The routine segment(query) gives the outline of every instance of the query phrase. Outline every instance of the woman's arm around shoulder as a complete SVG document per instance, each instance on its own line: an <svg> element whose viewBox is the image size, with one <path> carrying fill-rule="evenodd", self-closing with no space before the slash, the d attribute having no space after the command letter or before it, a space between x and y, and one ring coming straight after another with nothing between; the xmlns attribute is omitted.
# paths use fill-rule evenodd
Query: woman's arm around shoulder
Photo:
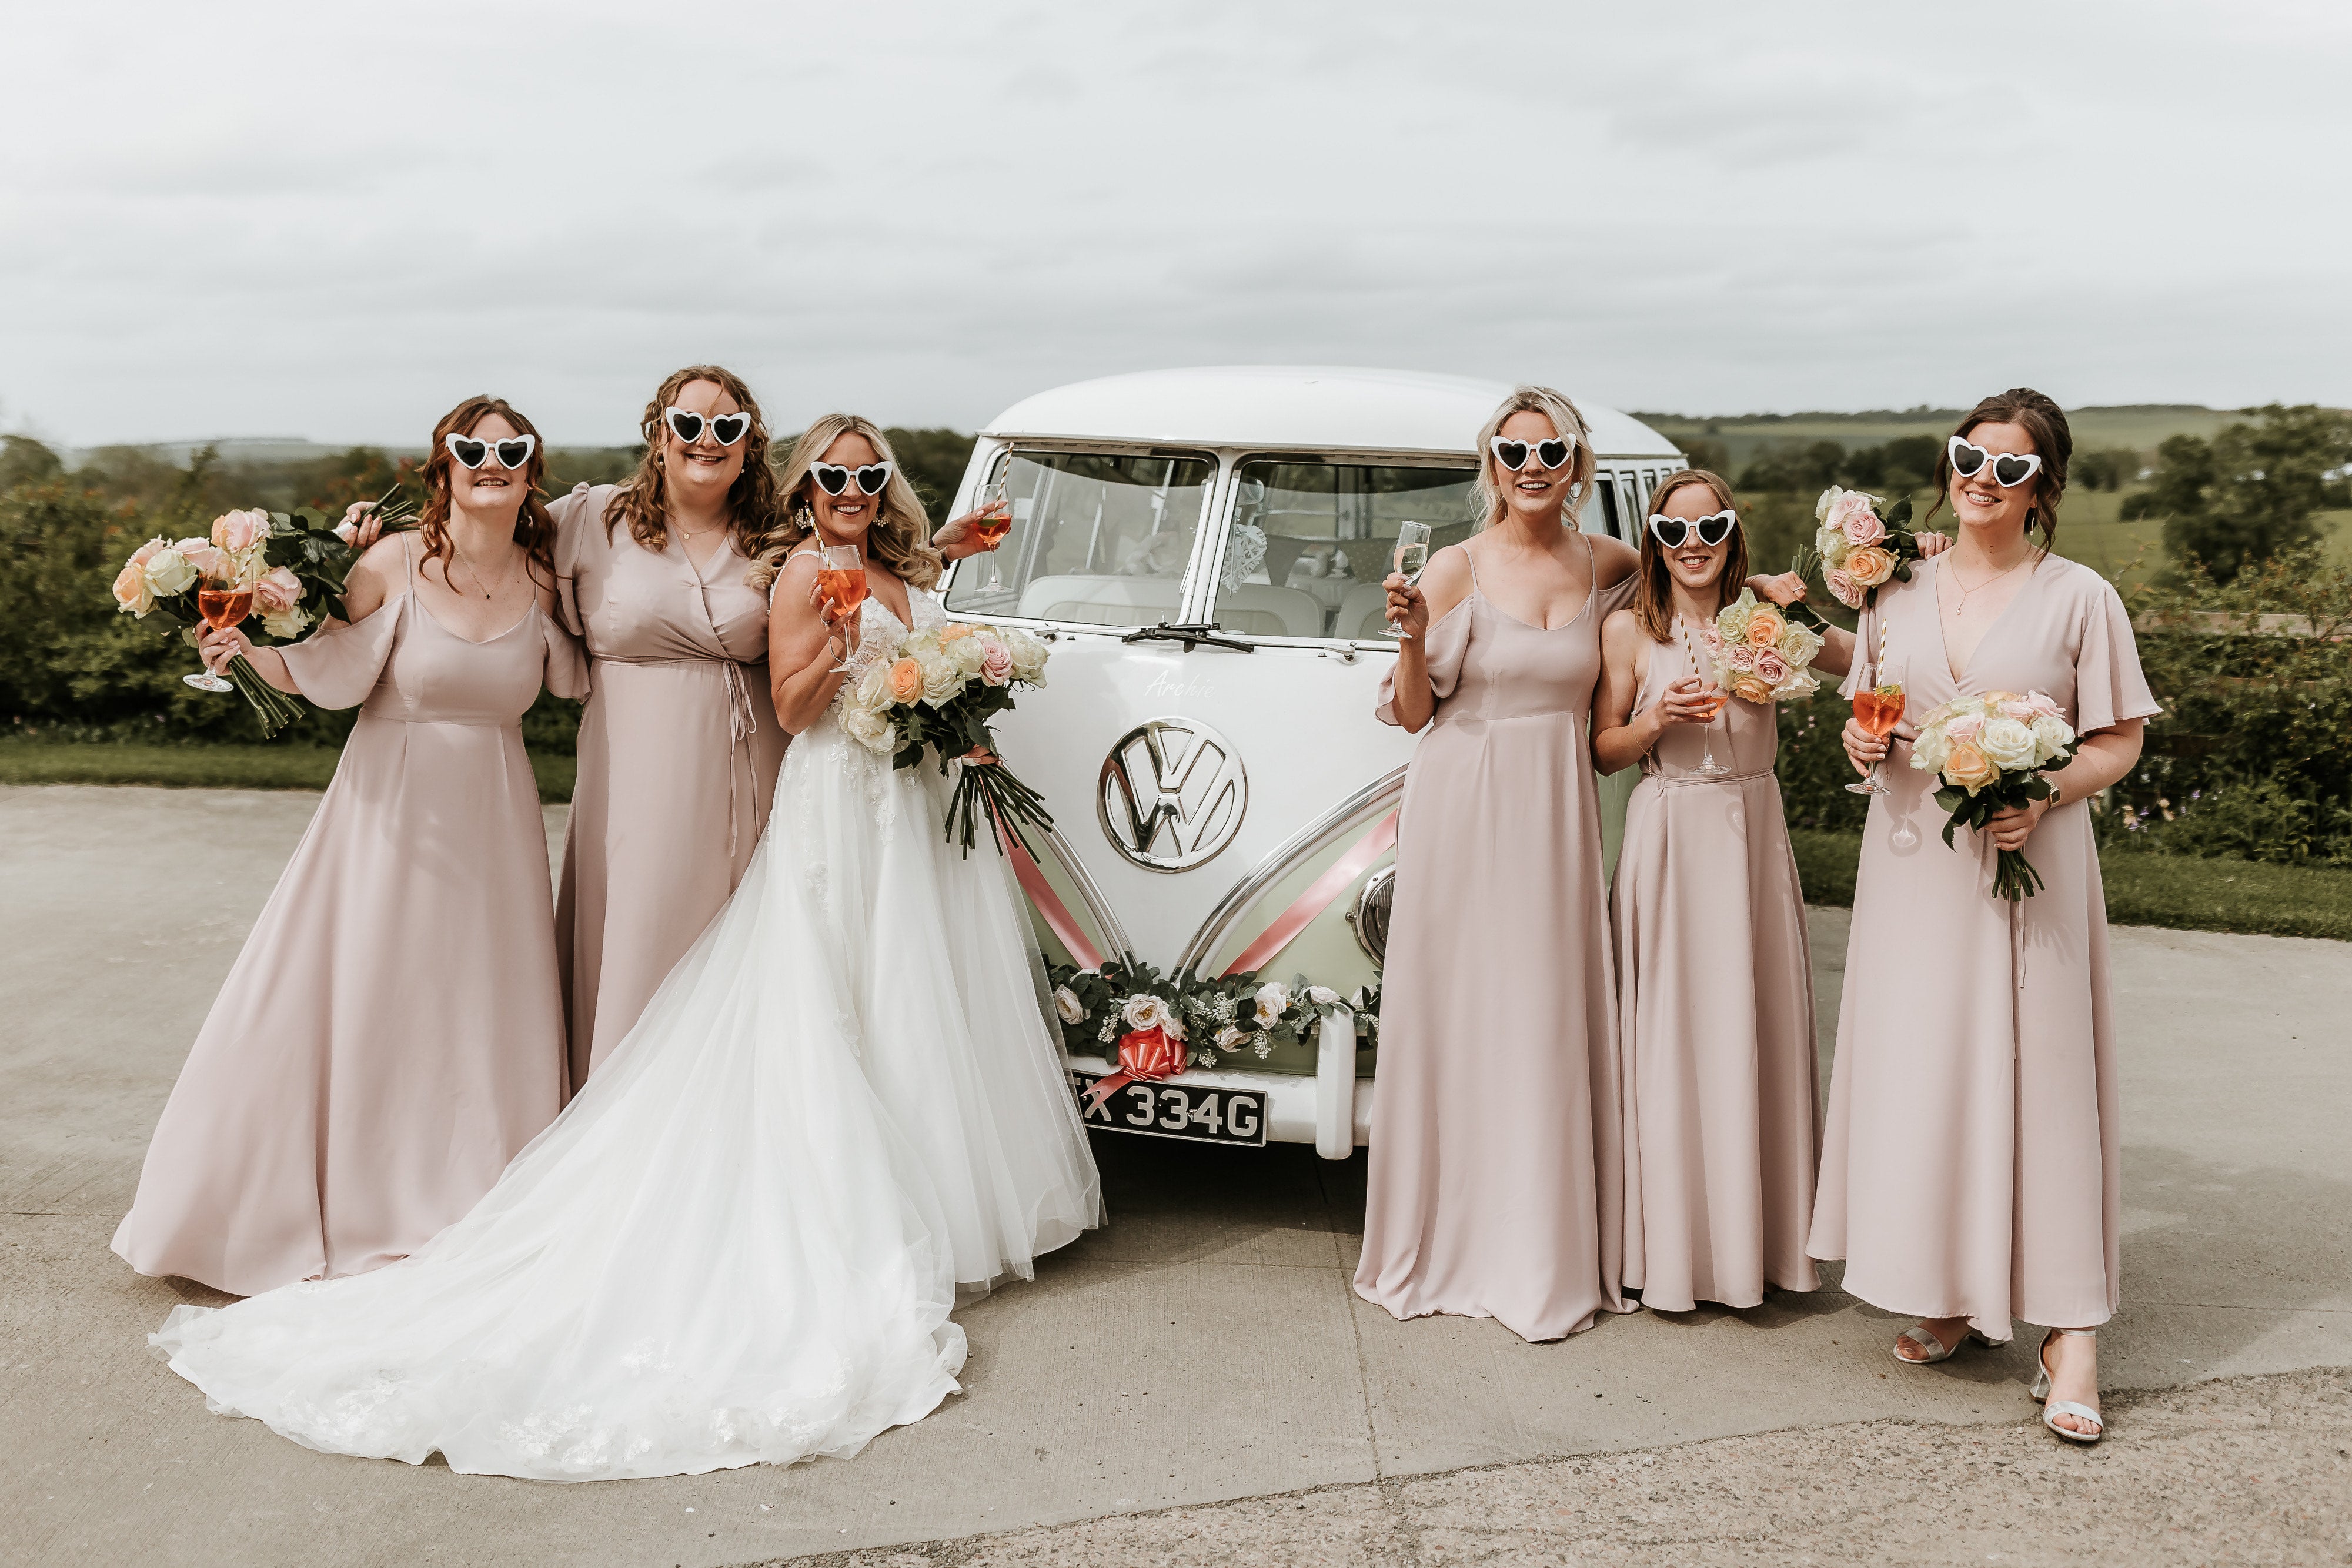
<svg viewBox="0 0 2352 1568"><path fill-rule="evenodd" d="M1609 535L1592 534L1587 536L1592 542L1596 589L1607 590L1622 582L1638 570L1640 557L1634 548Z"/></svg>
<svg viewBox="0 0 2352 1568"><path fill-rule="evenodd" d="M1633 706L1646 666L1649 641L1633 610L1618 610L1606 616L1601 631L1602 669L1594 707L1592 749L1596 770L1611 774L1634 763L1655 744L1655 727L1635 722Z"/></svg>
<svg viewBox="0 0 2352 1568"><path fill-rule="evenodd" d="M803 551L782 563L771 589L768 647L772 697L780 723L787 734L799 735L810 727L828 710L845 677L832 668L844 659L846 635L828 620L816 593L817 559L814 551Z"/></svg>

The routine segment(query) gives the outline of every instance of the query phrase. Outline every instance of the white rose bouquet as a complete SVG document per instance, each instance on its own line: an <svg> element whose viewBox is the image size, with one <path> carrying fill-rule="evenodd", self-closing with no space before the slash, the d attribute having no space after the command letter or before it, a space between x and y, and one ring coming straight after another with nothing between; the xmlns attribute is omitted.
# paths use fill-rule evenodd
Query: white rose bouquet
<svg viewBox="0 0 2352 1568"><path fill-rule="evenodd" d="M1916 533L1906 527L1911 519L1912 505L1907 496L1881 513L1882 498L1832 486L1817 499L1816 560L1799 559L1798 573L1804 576L1817 564L1832 594L1851 610L1874 602L1876 590L1890 580L1909 580L1911 563L1921 558Z"/></svg>
<svg viewBox="0 0 2352 1568"><path fill-rule="evenodd" d="M1823 639L1771 605L1758 602L1752 590L1742 587L1738 599L1719 612L1714 624L1701 633L1701 641L1714 664L1717 685L1745 700L1758 704L1809 697L1819 689L1820 681L1809 670Z"/></svg>
<svg viewBox="0 0 2352 1568"><path fill-rule="evenodd" d="M1923 722L1912 749L1911 767L1939 775L1936 801L1951 814L1941 835L1949 848L1955 829L1964 824L1980 832L1994 812L2050 796L2053 789L2041 773L2072 760L2081 744L2054 701L2043 694L1994 692L1974 696L1963 695L1935 709ZM2013 903L2038 892L2042 881L2021 852L1999 851L1993 891Z"/></svg>
<svg viewBox="0 0 2352 1568"><path fill-rule="evenodd" d="M891 756L898 768L917 766L928 749L936 753L942 776L973 751L995 752L988 719L1013 707L1015 685L1043 685L1049 650L1041 640L1016 630L1002 630L984 623L954 623L908 633L842 689L837 699L841 727L852 738L874 752ZM948 839L970 854L983 814L995 817L1028 848L1020 823L1050 828L1053 821L1040 796L1001 762L964 766L946 812Z"/></svg>

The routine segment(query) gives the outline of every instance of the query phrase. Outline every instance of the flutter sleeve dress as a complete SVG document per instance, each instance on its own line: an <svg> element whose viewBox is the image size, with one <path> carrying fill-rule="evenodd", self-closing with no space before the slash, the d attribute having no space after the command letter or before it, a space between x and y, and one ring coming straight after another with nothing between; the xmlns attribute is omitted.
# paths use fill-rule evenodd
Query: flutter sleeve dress
<svg viewBox="0 0 2352 1568"><path fill-rule="evenodd" d="M1373 1095L1364 1249L1353 1280L1357 1294L1402 1318L1433 1313L1492 1317L1528 1341L1558 1339L1591 1327L1601 1312L1628 1311L1620 1291L1622 1207L1615 985L1603 886L1600 800L1588 745L1591 703L1601 667L1599 623L1630 599L1633 580L1592 590L1576 620L1549 631L1512 619L1482 596L1472 593L1428 631L1426 656L1437 708L1412 757L1404 789L1381 1019L1381 1060ZM1396 724L1391 671L1375 716Z"/></svg>
<svg viewBox="0 0 2352 1568"><path fill-rule="evenodd" d="M2039 821L2022 851L2045 883L2040 894L2012 904L1992 893L1997 852L1990 837L1959 829L1947 848L1934 775L1912 768L1910 746L1897 739L1882 771L1891 793L1873 798L1864 834L1810 1253L1846 1261L1843 1288L1874 1305L1918 1319L1963 1318L1990 1340L2008 1340L2012 1317L2047 1327L2092 1328L2108 1319L2119 1301L2120 1128L2104 893L2087 800L2071 800ZM2130 621L2114 588L2087 566L2044 557L1955 678L1944 645L1935 583L1945 557L1917 563L1909 582L1886 585L1857 629L1864 649L1881 649L1879 679L1904 679L1908 725L1961 694L2044 692L2082 736L2159 713L2139 666Z"/></svg>
<svg viewBox="0 0 2352 1568"><path fill-rule="evenodd" d="M564 1044L543 820L519 722L544 685L561 696L583 695L586 673L575 644L535 606L509 631L478 644L446 631L410 591L356 624L333 626L281 651L305 699L325 708L362 706L331 785L209 1011L165 1107L112 1249L142 1274L183 1277L244 1296L301 1280L362 1273L407 1255L466 1213L562 1104Z"/></svg>
<svg viewBox="0 0 2352 1568"><path fill-rule="evenodd" d="M787 739L773 712L767 665L767 595L743 580L751 562L729 537L698 569L677 542L658 552L643 548L610 510L617 487L581 486L555 502L559 612L588 651L593 689L578 731L576 776L555 914L570 1032L569 1090L575 1091L635 1023L650 997L736 888L766 823Z"/></svg>
<svg viewBox="0 0 2352 1568"><path fill-rule="evenodd" d="M1774 769L1777 749L1775 706L1732 698L1710 727L1670 726L1640 765L1612 890L1622 1045L1625 1171L1625 1287L1654 1310L1688 1311L1703 1301L1742 1309L1760 1304L1766 1289L1812 1291L1819 1277L1805 1251L1820 1143L1813 1002L1804 907ZM1654 643L1633 711L1645 711L1696 666L1684 643ZM1700 772L1708 756L1724 773Z"/></svg>

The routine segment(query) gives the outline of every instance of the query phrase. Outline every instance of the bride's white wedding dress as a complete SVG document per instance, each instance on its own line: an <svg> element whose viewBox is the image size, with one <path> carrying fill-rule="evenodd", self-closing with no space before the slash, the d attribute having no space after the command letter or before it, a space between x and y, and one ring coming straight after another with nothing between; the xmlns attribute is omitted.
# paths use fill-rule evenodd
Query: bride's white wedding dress
<svg viewBox="0 0 2352 1568"><path fill-rule="evenodd" d="M1043 1012L1043 972L1003 857L984 844L967 858L945 841L937 765L898 770L849 739L828 714L789 747L768 831L737 893L666 981L633 1032L473 1210L406 1260L362 1276L293 1284L220 1310L178 1307L150 1342L223 1413L250 1416L310 1448L418 1462L438 1450L453 1469L555 1480L657 1476L855 1453L881 1430L921 1418L958 1387L964 1335L948 1318L958 1289L1033 1273L1033 1259L1101 1222L1098 1179ZM863 657L877 657L899 625L867 599ZM918 626L943 620L934 601L910 594Z"/></svg>

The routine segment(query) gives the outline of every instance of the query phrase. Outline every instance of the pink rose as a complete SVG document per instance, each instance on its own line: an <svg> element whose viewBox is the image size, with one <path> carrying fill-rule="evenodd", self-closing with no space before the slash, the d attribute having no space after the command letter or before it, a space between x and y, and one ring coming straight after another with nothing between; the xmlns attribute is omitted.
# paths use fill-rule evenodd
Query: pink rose
<svg viewBox="0 0 2352 1568"><path fill-rule="evenodd" d="M1884 535L1884 527L1873 511L1871 497L1861 492L1848 491L1842 494L1830 509L1825 520L1827 525L1845 534L1850 543L1857 545L1872 543Z"/></svg>
<svg viewBox="0 0 2352 1568"><path fill-rule="evenodd" d="M142 567L158 553L168 547L169 541L160 536L152 538L136 549L130 559L131 564Z"/></svg>
<svg viewBox="0 0 2352 1568"><path fill-rule="evenodd" d="M1947 734L1952 743L1956 745L1973 740L1981 731L1984 720L1979 715L1964 715L1954 718L1947 727Z"/></svg>
<svg viewBox="0 0 2352 1568"><path fill-rule="evenodd" d="M206 540L198 538L181 540L176 548L179 553L202 580L213 582L225 582L232 576L233 568L227 555Z"/></svg>
<svg viewBox="0 0 2352 1568"><path fill-rule="evenodd" d="M1753 673L1757 668L1758 650L1745 644L1730 646L1724 661L1732 671L1742 674Z"/></svg>
<svg viewBox="0 0 2352 1568"><path fill-rule="evenodd" d="M1005 685L1011 679L1013 674L1013 661L1010 649L999 639L982 633L980 640L983 653L979 674L985 685L994 686Z"/></svg>
<svg viewBox="0 0 2352 1568"><path fill-rule="evenodd" d="M2045 694L2037 691L2027 694L2025 701L2036 716L2056 718L2063 718L2064 715L2053 699Z"/></svg>
<svg viewBox="0 0 2352 1568"><path fill-rule="evenodd" d="M303 588L299 579L287 567L274 568L255 585L255 603L257 611L265 614L277 614L293 607L303 595Z"/></svg>
<svg viewBox="0 0 2352 1568"><path fill-rule="evenodd" d="M1722 633L1712 625L1702 632L1702 643L1710 656L1719 660L1723 655L1726 644Z"/></svg>
<svg viewBox="0 0 2352 1568"><path fill-rule="evenodd" d="M2037 711L2030 702L2023 698L2015 698L1998 704L2001 716L2024 723L2030 723Z"/></svg>
<svg viewBox="0 0 2352 1568"><path fill-rule="evenodd" d="M1840 569L1831 569L1825 572L1825 581L1833 596L1848 608L1860 608L1862 601L1862 590L1849 574Z"/></svg>
<svg viewBox="0 0 2352 1568"><path fill-rule="evenodd" d="M243 554L268 534L270 524L268 515L259 509L229 512L216 519L212 526L210 536L213 544L230 554Z"/></svg>
<svg viewBox="0 0 2352 1568"><path fill-rule="evenodd" d="M1792 672L1785 657L1777 649L1769 647L1757 650L1754 656L1754 673L1770 686L1777 687L1788 680Z"/></svg>

